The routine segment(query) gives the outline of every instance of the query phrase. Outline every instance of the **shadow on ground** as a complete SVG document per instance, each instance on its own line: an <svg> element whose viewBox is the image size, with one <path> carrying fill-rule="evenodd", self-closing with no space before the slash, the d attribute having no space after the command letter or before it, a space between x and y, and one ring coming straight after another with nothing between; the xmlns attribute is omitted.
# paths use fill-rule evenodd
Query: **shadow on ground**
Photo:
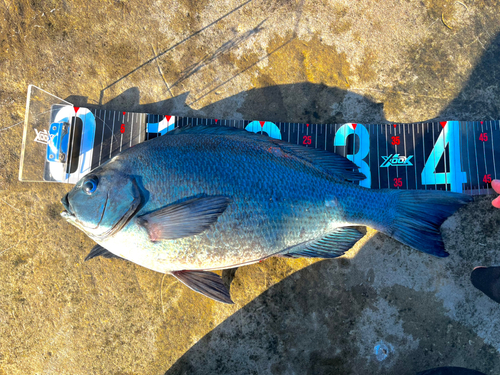
<svg viewBox="0 0 500 375"><path fill-rule="evenodd" d="M364 123L376 123L385 122L383 104L374 102L366 97L341 89L320 84L304 82L295 84L279 85L249 90L219 101L198 110L190 109L185 102L189 93L183 94L171 99L149 104L140 104L140 90L136 87L131 88L103 105L94 105L87 102L87 98L82 96L70 96L65 99L77 106L98 109L123 110L155 114L167 114L205 118L234 119L236 110L239 117L246 119L264 119L270 121L281 121L311 123L341 123L353 118L362 119ZM234 108L233 103L244 103L238 108ZM221 109L228 108L227 113L221 115Z"/></svg>
<svg viewBox="0 0 500 375"><path fill-rule="evenodd" d="M87 102L87 98L83 96L70 96L65 99L76 105L90 108L124 110L130 111L210 118L234 119L236 113L240 119L263 119L271 121L280 121L312 123L341 123L349 121L364 123L379 123L387 121L384 115L383 103L377 103L364 96L346 90L308 82L273 86L271 81L270 86L242 92L204 107L199 110L192 109L186 103L189 92L156 103L140 104L141 94L138 87L130 88L103 105L95 105ZM479 63L475 68L459 95L436 117L430 120L479 120L500 118L500 107L496 99L500 94L499 80L500 76L500 66L497 61L500 54L500 37L497 36L488 47ZM153 62L170 49L143 64L122 78L134 73L147 64ZM101 99L107 90L112 88L113 84L102 90ZM185 74L191 75L197 72L194 68ZM258 33L258 29L251 32Z"/></svg>
<svg viewBox="0 0 500 375"><path fill-rule="evenodd" d="M475 332L446 316L442 301L437 300L434 293L428 293L397 285L378 290L372 285L376 276L372 269L367 272L357 268L348 258L318 262L297 272L273 286L242 308L200 340L167 371L164 375L197 374L215 373L222 374L372 374L414 374L418 371L444 365L459 352L465 363L471 363L481 357L481 367L498 368L500 363L492 347L483 343L476 342L466 350L459 349L461 339L475 336ZM380 253L379 247L383 244L384 235L378 234L361 249L362 253ZM378 344L387 346L389 350L387 359L380 361L375 357L375 348ZM386 341L372 342L375 336L383 337ZM245 284L243 279L237 281Z"/></svg>

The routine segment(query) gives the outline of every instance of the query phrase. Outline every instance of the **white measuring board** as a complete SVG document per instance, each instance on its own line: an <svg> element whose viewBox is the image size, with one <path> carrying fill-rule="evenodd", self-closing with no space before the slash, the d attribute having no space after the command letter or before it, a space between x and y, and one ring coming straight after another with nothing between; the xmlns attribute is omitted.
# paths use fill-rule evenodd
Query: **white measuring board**
<svg viewBox="0 0 500 375"><path fill-rule="evenodd" d="M264 134L287 142L337 153L353 161L367 178L358 184L373 189L402 189L443 190L473 194L492 194L491 181L497 177L496 163L500 165L500 130L499 121L451 121L403 124L362 124L356 123L334 124L314 124L242 120L207 119L100 109L75 107L64 103L52 105L46 120L46 136L38 121L35 139L26 139L26 144L39 141L45 136L43 168L42 181L75 183L83 176L117 154L134 145L165 134L175 128L193 125L208 125L233 127Z"/></svg>

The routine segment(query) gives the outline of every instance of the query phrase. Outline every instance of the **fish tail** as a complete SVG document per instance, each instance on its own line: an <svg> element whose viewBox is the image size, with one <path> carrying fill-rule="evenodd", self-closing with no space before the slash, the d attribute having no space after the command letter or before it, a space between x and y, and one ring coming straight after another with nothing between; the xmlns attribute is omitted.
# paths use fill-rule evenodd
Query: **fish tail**
<svg viewBox="0 0 500 375"><path fill-rule="evenodd" d="M386 220L389 224L375 228L402 243L420 251L439 257L445 257L449 255L445 250L444 245L440 231L440 227L444 221L462 206L472 201L472 197L468 195L443 191L391 190L390 208L386 210L392 219Z"/></svg>

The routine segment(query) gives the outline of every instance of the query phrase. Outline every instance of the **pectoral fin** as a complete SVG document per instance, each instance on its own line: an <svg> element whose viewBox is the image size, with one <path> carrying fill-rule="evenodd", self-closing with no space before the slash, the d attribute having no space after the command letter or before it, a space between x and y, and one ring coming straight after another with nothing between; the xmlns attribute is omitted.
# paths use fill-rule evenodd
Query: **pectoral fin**
<svg viewBox="0 0 500 375"><path fill-rule="evenodd" d="M291 247L276 255L280 257L285 257L298 258L302 257L309 258L333 258L341 256L347 251L359 240L363 237L363 234L353 228L337 228L335 231L324 237L317 240L308 241Z"/></svg>
<svg viewBox="0 0 500 375"><path fill-rule="evenodd" d="M151 241L165 240L169 240L192 236L202 233L212 225L225 210L231 201L230 198L222 196L210 196L191 199L180 203L174 204L142 216L138 218L138 223L144 227L148 232Z"/></svg>
<svg viewBox="0 0 500 375"><path fill-rule="evenodd" d="M228 290L225 286L220 276L214 273L205 271L191 271L186 270L182 271L175 271L170 273L191 289L216 301L228 304L233 304Z"/></svg>
<svg viewBox="0 0 500 375"><path fill-rule="evenodd" d="M121 259L125 260L125 259L114 254L110 252L98 244L91 249L91 250L87 256L85 257L84 261L87 261L91 259L96 257L101 256L105 258L114 258Z"/></svg>

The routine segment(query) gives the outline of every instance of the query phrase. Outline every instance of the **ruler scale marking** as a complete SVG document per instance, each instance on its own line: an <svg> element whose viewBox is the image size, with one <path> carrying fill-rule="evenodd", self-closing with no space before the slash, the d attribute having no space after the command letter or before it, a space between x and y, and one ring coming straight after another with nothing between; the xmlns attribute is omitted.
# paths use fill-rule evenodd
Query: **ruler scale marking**
<svg viewBox="0 0 500 375"><path fill-rule="evenodd" d="M123 138L123 133L121 133L121 128L120 130L120 140L119 151L122 152ZM125 117L124 119L124 124L125 122Z"/></svg>
<svg viewBox="0 0 500 375"><path fill-rule="evenodd" d="M425 152L425 136L424 123L422 123L422 135L423 143L422 141L423 148L424 166L427 161L428 163L428 159L427 156ZM423 184L425 190L427 190L427 184ZM422 183L424 182L423 180Z"/></svg>
<svg viewBox="0 0 500 375"><path fill-rule="evenodd" d="M135 114L132 114L132 119L130 133L129 137L130 135L129 147L132 147L133 135L134 124L134 120ZM137 117L139 117L138 115Z"/></svg>
<svg viewBox="0 0 500 375"><path fill-rule="evenodd" d="M487 165L486 152L486 148L485 143L487 142L482 142L483 146L484 165L485 167L485 180L488 173ZM486 183L486 189L488 195L489 193L489 189L487 181ZM483 121L482 123L481 121L481 131L484 133ZM490 137L488 137L488 141L490 138L492 139L492 133Z"/></svg>
<svg viewBox="0 0 500 375"><path fill-rule="evenodd" d="M462 173L462 172L465 168L463 161L463 147L461 143L463 143L462 141L462 137L459 137L459 139L460 145L457 145L457 147L460 147L460 173ZM462 129L462 122L458 122L459 128L460 133ZM463 190L464 186L464 184L462 181L461 183L461 187ZM466 182L465 184L465 189L466 187ZM466 175L467 177L467 174Z"/></svg>
<svg viewBox="0 0 500 375"><path fill-rule="evenodd" d="M441 131L443 135L443 148L444 166L445 186L445 190L448 191L448 184L447 180L448 172L447 166L446 147L446 130L444 127ZM444 126L452 126L447 124ZM450 185L450 189L451 191L451 187Z"/></svg>
<svg viewBox="0 0 500 375"><path fill-rule="evenodd" d="M412 124L412 130L413 138L412 143L413 141L414 158L414 162L415 180L415 189L419 188L418 187L417 170L417 164L418 166L417 159L417 148L416 146L414 132L415 124Z"/></svg>
<svg viewBox="0 0 500 375"><path fill-rule="evenodd" d="M477 138L475 130L475 122L473 122L473 126L474 142L475 160L476 166L476 170L478 185L479 190L481 190L481 187L479 187L480 180L479 175L479 170L477 156L477 149L476 138Z"/></svg>
<svg viewBox="0 0 500 375"><path fill-rule="evenodd" d="M368 152L367 156L368 158L368 162L370 173L370 187L372 186L372 182L371 163L371 158L370 141L370 136L368 133L368 142L369 140L368 147ZM374 127L371 125L369 125L370 129L371 129Z"/></svg>
<svg viewBox="0 0 500 375"><path fill-rule="evenodd" d="M354 132L352 136L352 151L353 159L354 161L354 156L356 152L356 129L354 129Z"/></svg>
<svg viewBox="0 0 500 375"><path fill-rule="evenodd" d="M316 124L315 139L315 148L318 148L318 128L317 130L318 124Z"/></svg>
<svg viewBox="0 0 500 375"><path fill-rule="evenodd" d="M377 162L376 162L378 173L378 188L381 188L380 171L380 164L379 147L379 133L377 130Z"/></svg>
<svg viewBox="0 0 500 375"><path fill-rule="evenodd" d="M432 135L433 143L435 146L436 142L436 141L434 129L434 124L432 123L430 123L430 125L432 128ZM434 171L434 178L435 190L438 190L437 185L437 179L436 175L437 173L438 172ZM437 166L436 159L436 154L435 152L433 153L434 165Z"/></svg>
<svg viewBox="0 0 500 375"><path fill-rule="evenodd" d="M327 132L325 128L325 152L327 149L327 138L328 130ZM329 127L329 125L326 126Z"/></svg>
<svg viewBox="0 0 500 375"><path fill-rule="evenodd" d="M387 128L387 123L385 126L386 130L385 135L386 153L387 157L389 155L388 148L388 138L387 140L388 135ZM389 188L391 188L390 180L389 167L387 167L387 183Z"/></svg>
<svg viewBox="0 0 500 375"><path fill-rule="evenodd" d="M396 141L394 147L395 154L399 154L398 149L398 144ZM399 181L399 168L400 167L396 166L396 177ZM397 137L398 137L397 132L397 128L394 128L394 136ZM392 132L392 129L391 130Z"/></svg>
<svg viewBox="0 0 500 375"><path fill-rule="evenodd" d="M469 143L469 128L471 127L467 127L466 131L467 139L467 156L469 172L470 189L472 192L472 171L470 163Z"/></svg>
<svg viewBox="0 0 500 375"><path fill-rule="evenodd" d="M406 134L403 129L404 147L404 153L405 157L408 157L407 151L406 138ZM406 182L405 189L407 189L409 188L408 179L408 166L409 165L405 164L405 168ZM408 128L409 130L409 127Z"/></svg>
<svg viewBox="0 0 500 375"><path fill-rule="evenodd" d="M495 178L497 178L497 168L495 162L495 142L492 140L496 137L494 137L493 127L491 127L491 156L493 160L493 170L495 174L492 176ZM495 125L496 128L496 121L494 121Z"/></svg>
<svg viewBox="0 0 500 375"><path fill-rule="evenodd" d="M443 127L439 122L403 124L356 124L352 123L336 124L316 124L275 122L266 124L266 130L261 126L259 133L270 134L269 125L280 131L283 141L311 148L332 151L359 163L365 163L364 168L368 167L370 178L363 183L374 188L388 188L456 191L461 185L454 186L452 176L457 173L464 174L462 189L469 190L471 194L488 194L492 192L488 180L499 177L496 170L496 158L500 156L495 149L495 143L500 144L499 121L477 122L448 122ZM100 109L89 109L95 120L94 147L89 156L81 157L80 162L90 159L91 170L104 163L117 154L145 140L149 140L161 133L159 128L157 135L146 130L143 138L141 134L147 127L148 121L155 121L147 114L133 113ZM244 128L251 121L243 120L207 119L175 116L170 125L170 129L185 126L214 125ZM87 172L80 167L71 174L71 182ZM423 168L426 168L428 186L419 182L422 178ZM70 148L74 149L77 142L76 135L69 140ZM67 162L68 168L77 162L70 158ZM404 163L404 158L410 158L412 165ZM384 164L382 158L394 157ZM451 156L451 147L458 151ZM88 125L87 118L79 117L83 121ZM482 142L482 152L477 145ZM381 175L386 167L386 176ZM461 158L455 163L453 158ZM338 146L334 143L337 136ZM453 133L459 138L452 138ZM398 166L396 154L400 161ZM160 115L160 122L164 121Z"/></svg>

